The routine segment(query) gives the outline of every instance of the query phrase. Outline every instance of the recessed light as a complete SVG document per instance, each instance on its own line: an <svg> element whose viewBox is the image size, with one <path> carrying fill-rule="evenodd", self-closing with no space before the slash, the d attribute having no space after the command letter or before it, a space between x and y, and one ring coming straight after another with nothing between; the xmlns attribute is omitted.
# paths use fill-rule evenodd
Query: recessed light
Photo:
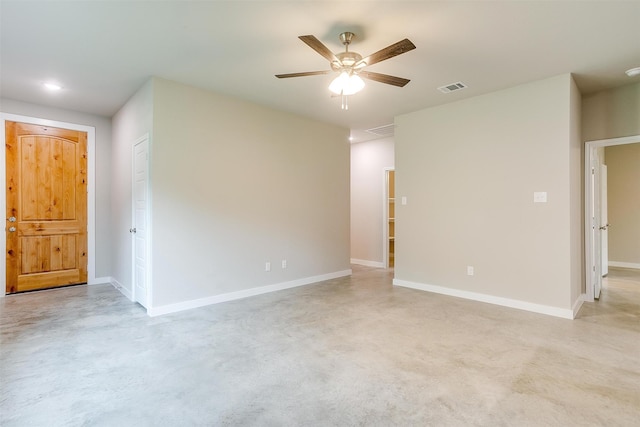
<svg viewBox="0 0 640 427"><path fill-rule="evenodd" d="M57 91L63 88L58 84L50 82L46 82L42 84L45 88L51 91Z"/></svg>
<svg viewBox="0 0 640 427"><path fill-rule="evenodd" d="M640 75L640 67L636 67L628 70L627 69L625 73L630 77L634 77Z"/></svg>

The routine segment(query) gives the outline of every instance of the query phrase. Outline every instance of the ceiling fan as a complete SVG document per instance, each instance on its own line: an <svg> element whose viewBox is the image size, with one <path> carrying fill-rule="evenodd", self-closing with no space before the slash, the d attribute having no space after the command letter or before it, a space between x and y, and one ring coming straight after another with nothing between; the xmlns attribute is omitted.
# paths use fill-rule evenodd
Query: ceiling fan
<svg viewBox="0 0 640 427"><path fill-rule="evenodd" d="M305 72L282 74L277 74L276 78L287 78L329 74L331 71L341 73L332 82L329 88L332 92L342 97L342 109L348 109L346 96L358 93L364 86L363 78L403 88L410 80L404 78L363 70L368 66L391 58L417 48L410 40L404 39L363 58L359 53L349 51L349 46L355 35L351 32L342 32L339 37L346 51L335 54L313 35L298 36L301 40L329 61L331 70Z"/></svg>

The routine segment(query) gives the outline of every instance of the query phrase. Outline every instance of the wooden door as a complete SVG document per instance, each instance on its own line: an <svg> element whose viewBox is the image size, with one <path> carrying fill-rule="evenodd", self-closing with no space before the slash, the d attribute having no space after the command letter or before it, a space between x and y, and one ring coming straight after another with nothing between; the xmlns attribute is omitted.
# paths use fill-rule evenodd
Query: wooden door
<svg viewBox="0 0 640 427"><path fill-rule="evenodd" d="M87 282L87 136L85 132L7 121L5 126L6 136L6 251L6 291L11 293Z"/></svg>

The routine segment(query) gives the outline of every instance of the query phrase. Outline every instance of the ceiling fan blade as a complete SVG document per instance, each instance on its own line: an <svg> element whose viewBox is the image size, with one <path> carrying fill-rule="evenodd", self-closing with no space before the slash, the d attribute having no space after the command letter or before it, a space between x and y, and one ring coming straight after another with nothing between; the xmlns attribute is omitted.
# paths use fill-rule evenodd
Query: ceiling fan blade
<svg viewBox="0 0 640 427"><path fill-rule="evenodd" d="M282 78L301 77L305 76L322 75L327 74L331 71L328 70L323 71L302 72L294 73L282 74L274 75L278 78Z"/></svg>
<svg viewBox="0 0 640 427"><path fill-rule="evenodd" d="M336 62L340 63L339 59L335 55L331 50L330 50L321 42L313 35L304 35L299 37L301 40L325 58L330 62Z"/></svg>
<svg viewBox="0 0 640 427"><path fill-rule="evenodd" d="M404 39L370 55L362 59L355 64L355 68L361 67L368 66L391 58L414 49L417 47L408 39Z"/></svg>
<svg viewBox="0 0 640 427"><path fill-rule="evenodd" d="M357 74L364 78L375 81L400 87L404 87L411 80L403 78L384 74L365 71L361 71Z"/></svg>

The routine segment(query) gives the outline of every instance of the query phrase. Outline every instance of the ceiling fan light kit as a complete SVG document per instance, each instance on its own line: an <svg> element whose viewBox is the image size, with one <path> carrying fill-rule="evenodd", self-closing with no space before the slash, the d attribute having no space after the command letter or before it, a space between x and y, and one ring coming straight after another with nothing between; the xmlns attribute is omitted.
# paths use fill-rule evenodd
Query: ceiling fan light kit
<svg viewBox="0 0 640 427"><path fill-rule="evenodd" d="M355 94L364 88L365 84L363 78L403 88L410 80L394 76L366 71L362 70L366 67L409 51L415 49L415 45L407 38L363 58L359 53L349 51L349 46L356 34L350 32L342 32L339 37L346 51L335 54L331 51L313 35L298 36L301 40L329 61L331 71L340 73L329 85L329 91L342 97L342 109L348 109L347 96ZM276 75L277 78L285 78L329 74L330 70L293 73Z"/></svg>
<svg viewBox="0 0 640 427"><path fill-rule="evenodd" d="M358 92L364 88L365 84L363 80L356 74L349 75L347 71L343 71L339 76L335 78L329 86L329 90L334 93L338 95L346 95L344 96L352 95Z"/></svg>

